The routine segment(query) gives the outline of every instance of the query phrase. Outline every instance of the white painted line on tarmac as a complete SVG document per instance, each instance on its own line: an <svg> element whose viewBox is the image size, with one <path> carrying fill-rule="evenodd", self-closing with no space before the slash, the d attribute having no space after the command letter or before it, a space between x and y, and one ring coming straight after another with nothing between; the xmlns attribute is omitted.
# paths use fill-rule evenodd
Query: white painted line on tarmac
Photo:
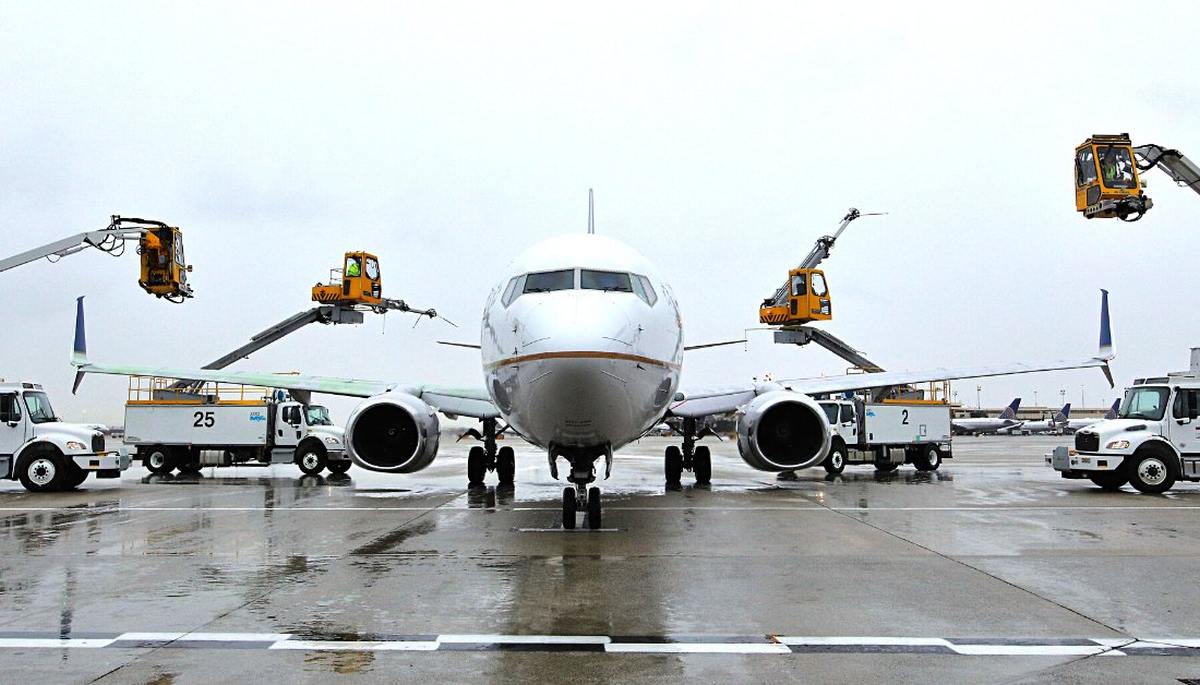
<svg viewBox="0 0 1200 685"><path fill-rule="evenodd" d="M0 638L0 648L102 648L107 647L113 643L114 639L99 639L77 638L73 639L33 638Z"/></svg>
<svg viewBox="0 0 1200 685"><path fill-rule="evenodd" d="M943 638L911 637L843 637L773 636L779 644L801 646L850 646L873 645L898 646L938 646L951 647L950 642Z"/></svg>

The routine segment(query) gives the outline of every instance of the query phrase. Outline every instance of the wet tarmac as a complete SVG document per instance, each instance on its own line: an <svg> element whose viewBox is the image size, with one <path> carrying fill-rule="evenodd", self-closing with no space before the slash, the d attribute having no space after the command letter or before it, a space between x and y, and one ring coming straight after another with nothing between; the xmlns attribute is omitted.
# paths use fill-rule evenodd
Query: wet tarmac
<svg viewBox="0 0 1200 685"><path fill-rule="evenodd" d="M917 474L910 466L885 476L855 465L830 481L819 468L785 483L743 465L731 443L715 444L713 487L669 492L662 487L662 439L645 440L619 453L605 491L604 531L560 531L560 483L551 480L542 453L519 444L515 490L466 491L465 443L448 445L432 467L414 476L389 476L352 469L346 477L302 477L296 467L206 469L200 477L150 477L138 466L118 481L88 481L80 491L34 496L8 480L0 484L0 666L6 682L197 683L244 681L481 682L737 682L789 680L823 682L1176 682L1200 676L1200 597L1190 591L1200 570L1200 485L1184 484L1165 496L1102 492L1085 481L1064 481L1042 465L1041 455L1064 438L1038 437L956 438L956 456L934 474Z"/></svg>

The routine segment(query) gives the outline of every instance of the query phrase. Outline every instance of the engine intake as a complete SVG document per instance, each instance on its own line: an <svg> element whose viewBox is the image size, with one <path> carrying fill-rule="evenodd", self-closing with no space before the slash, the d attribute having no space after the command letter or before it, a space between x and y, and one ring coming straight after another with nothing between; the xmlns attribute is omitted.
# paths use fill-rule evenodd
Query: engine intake
<svg viewBox="0 0 1200 685"><path fill-rule="evenodd" d="M366 400L352 411L345 427L346 450L356 464L368 470L392 473L409 473L421 470L433 461L438 450L439 421L435 410L417 397L404 393L386 393Z"/></svg>
<svg viewBox="0 0 1200 685"><path fill-rule="evenodd" d="M807 468L821 463L827 455L831 442L831 428L821 407L807 395L783 390L765 393L747 404L738 418L737 429L739 451L744 461L754 468L765 471L781 471Z"/></svg>

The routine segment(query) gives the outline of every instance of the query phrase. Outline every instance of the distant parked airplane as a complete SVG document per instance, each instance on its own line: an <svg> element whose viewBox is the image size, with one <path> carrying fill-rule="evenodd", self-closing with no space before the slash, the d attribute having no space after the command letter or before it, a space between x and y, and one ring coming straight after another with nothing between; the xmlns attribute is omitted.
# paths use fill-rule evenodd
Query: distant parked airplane
<svg viewBox="0 0 1200 685"><path fill-rule="evenodd" d="M997 418L968 418L951 420L952 432L959 434L989 434L1003 431L1008 432L1025 422L1016 419L1016 415L1022 399L1018 397L1014 399L1006 409Z"/></svg>
<svg viewBox="0 0 1200 685"><path fill-rule="evenodd" d="M1029 421L1025 421L1017 430L1009 429L1010 432L1031 433L1046 433L1066 430L1068 424L1071 406L1071 403L1066 403L1053 417L1047 420Z"/></svg>
<svg viewBox="0 0 1200 685"><path fill-rule="evenodd" d="M1064 428L1068 432L1073 432L1098 422L1104 419L1114 419L1118 417L1118 413L1120 406L1121 398L1117 398L1113 403L1109 411L1101 418L1092 418L1070 419Z"/></svg>

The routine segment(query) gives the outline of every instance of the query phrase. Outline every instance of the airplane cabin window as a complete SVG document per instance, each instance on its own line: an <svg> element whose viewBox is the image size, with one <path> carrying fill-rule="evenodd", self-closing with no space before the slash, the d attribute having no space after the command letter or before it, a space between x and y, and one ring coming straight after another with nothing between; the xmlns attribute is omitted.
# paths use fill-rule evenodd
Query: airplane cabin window
<svg viewBox="0 0 1200 685"><path fill-rule="evenodd" d="M630 275L625 273L591 270L581 270L580 287L584 289L623 292L633 292Z"/></svg>
<svg viewBox="0 0 1200 685"><path fill-rule="evenodd" d="M521 294L557 291L574 289L574 269L568 269L546 272L532 273L525 276L525 281Z"/></svg>

